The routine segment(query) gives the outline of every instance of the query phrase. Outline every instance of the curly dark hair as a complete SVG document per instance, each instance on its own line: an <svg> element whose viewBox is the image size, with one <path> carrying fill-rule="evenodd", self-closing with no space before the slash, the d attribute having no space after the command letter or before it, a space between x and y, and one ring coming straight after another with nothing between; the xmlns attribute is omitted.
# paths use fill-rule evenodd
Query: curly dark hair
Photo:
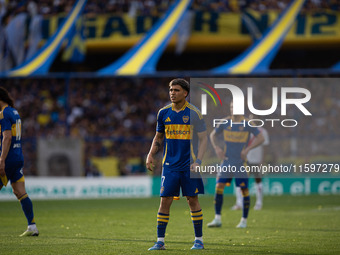
<svg viewBox="0 0 340 255"><path fill-rule="evenodd" d="M175 85L179 85L180 86L185 90L189 93L188 94L190 93L190 86L188 81L184 79L180 78L175 78L177 79L172 79L174 80L170 81L169 86Z"/></svg>
<svg viewBox="0 0 340 255"><path fill-rule="evenodd" d="M4 87L0 87L0 100L6 103L11 107L14 107L14 102L12 98L10 96L8 92Z"/></svg>

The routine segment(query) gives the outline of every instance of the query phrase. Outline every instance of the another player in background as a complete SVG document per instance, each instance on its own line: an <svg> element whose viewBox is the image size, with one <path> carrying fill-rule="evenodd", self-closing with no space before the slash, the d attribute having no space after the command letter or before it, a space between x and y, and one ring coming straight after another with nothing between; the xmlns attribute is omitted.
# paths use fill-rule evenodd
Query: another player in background
<svg viewBox="0 0 340 255"><path fill-rule="evenodd" d="M160 195L161 199L157 217L157 242L149 250L165 250L164 241L165 233L169 218L170 208L174 198L180 195L180 188L182 191L182 195L186 196L191 212L191 218L194 226L195 238L194 244L191 249L203 249L203 236L202 232L203 216L198 198L198 194L204 194L204 188L202 180L199 175L193 176L196 168L200 165L207 147L207 136L206 127L202 116L198 109L186 101L190 88L189 83L183 79L174 79L169 84L169 93L172 104L164 107L158 112L156 134L153 140L146 162L147 169L152 171L154 167L154 157L161 147L164 141L164 147L162 167L162 178Z"/></svg>
<svg viewBox="0 0 340 255"><path fill-rule="evenodd" d="M8 179L10 181L14 193L21 204L24 213L28 222L28 229L20 236L38 236L39 233L35 223L32 203L25 190L25 180L23 174L24 156L23 158L21 139L21 119L16 109L14 109L14 103L7 90L0 86L0 106L1 110L0 114L1 136L0 174L1 178L0 183L0 191L5 184L6 187Z"/></svg>
<svg viewBox="0 0 340 255"><path fill-rule="evenodd" d="M264 162L264 157L266 149L270 143L269 135L268 134L267 130L263 127L259 127L258 129L262 134L264 138L264 143L249 151L248 155L247 156L247 161L249 166L258 166ZM255 183L256 195L256 202L254 208L254 210L261 210L263 206L263 192L262 177L262 173L260 172L254 172ZM232 210L237 210L242 209L242 193L240 188L236 186L236 203L232 208ZM252 143L255 136L251 135L249 143L250 144ZM252 113L249 117L250 119L254 119L255 117Z"/></svg>
<svg viewBox="0 0 340 255"><path fill-rule="evenodd" d="M223 201L223 194L225 185L229 186L233 178L235 178L236 187L240 187L243 197L243 212L241 220L237 227L238 228L245 228L247 225L247 219L249 210L250 200L248 185L248 174L244 171L245 161L250 150L258 146L264 142L263 136L257 128L249 126L244 116L238 115L231 115L231 117L227 117L228 122L226 124L222 124L216 127L210 134L210 139L217 156L223 161L220 169L229 169L234 168L238 171L234 172L230 171L218 172L216 182L215 205L215 219L206 226L211 227L221 227L222 223L221 218L221 212ZM223 134L226 148L225 149L225 153L217 144L217 137L219 134ZM250 134L253 134L255 137L254 141L249 145ZM230 108L230 112L233 113L233 104L231 101Z"/></svg>

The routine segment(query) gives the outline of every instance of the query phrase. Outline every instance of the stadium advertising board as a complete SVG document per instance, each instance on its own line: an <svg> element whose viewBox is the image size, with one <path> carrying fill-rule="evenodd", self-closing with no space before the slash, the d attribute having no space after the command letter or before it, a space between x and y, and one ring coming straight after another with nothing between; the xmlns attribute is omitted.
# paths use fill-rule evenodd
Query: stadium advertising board
<svg viewBox="0 0 340 255"><path fill-rule="evenodd" d="M340 195L340 180L332 178L324 179L326 178L294 178L296 179L288 178L263 178L263 193L266 195L272 195L276 196L283 195L308 195L312 194L327 195ZM205 195L215 195L215 187L216 183L215 179L205 179ZM153 195L158 197L159 193L161 179L156 176L153 181ZM256 191L255 184L255 180L251 177L249 180L249 191L251 195L255 195ZM228 188L224 189L224 194L231 194L235 193L235 187L233 188Z"/></svg>
<svg viewBox="0 0 340 255"><path fill-rule="evenodd" d="M122 198L145 197L150 197L152 193L152 179L146 175L142 177L106 178L78 178L74 177L46 178L43 177L39 178L30 177L26 178L26 189L32 199L79 199L102 198ZM0 200L12 200L16 198L13 196L11 187L9 185L0 191Z"/></svg>
<svg viewBox="0 0 340 255"><path fill-rule="evenodd" d="M26 186L28 192L33 199L80 199L103 198L129 198L142 197L159 196L161 178L157 177L152 178L151 177L137 177L111 178L42 178L28 177ZM295 179L263 178L263 191L265 195L283 195L287 194L294 195L307 195L311 194L328 195L340 195L340 180L332 178L297 178ZM15 200L10 185L0 190L0 200ZM213 195L215 191L215 179L205 179L205 187L206 195ZM253 178L251 178L249 188L251 194L255 194L255 184ZM235 192L234 189L225 189L225 194L231 194Z"/></svg>
<svg viewBox="0 0 340 255"><path fill-rule="evenodd" d="M267 195L282 195L286 194L291 195L308 195L312 194L327 195L340 195L340 180L336 179L327 179L305 178L287 179L267 178L263 178L263 193ZM256 195L255 181L252 179L250 179L250 194ZM226 191L231 193L234 191L231 189L226 189ZM214 192L213 188L210 192Z"/></svg>

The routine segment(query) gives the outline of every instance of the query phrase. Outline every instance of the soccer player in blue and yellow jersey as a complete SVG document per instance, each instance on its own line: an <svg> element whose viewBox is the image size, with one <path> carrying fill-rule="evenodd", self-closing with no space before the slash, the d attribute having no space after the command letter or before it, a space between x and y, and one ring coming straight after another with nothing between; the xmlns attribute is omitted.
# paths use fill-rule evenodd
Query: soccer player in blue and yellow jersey
<svg viewBox="0 0 340 255"><path fill-rule="evenodd" d="M169 93L172 104L166 106L159 111L157 118L157 123L156 134L153 140L146 162L147 169L152 171L154 167L154 156L159 150L164 141L164 149L162 165L161 190L160 193L161 199L157 217L157 242L148 250L164 250L164 240L166 228L169 220L170 207L173 201L174 197L179 196L180 188L183 196L186 196L191 212L191 218L193 222L195 237L194 244L191 249L203 249L202 225L203 221L203 215L198 198L198 194L204 194L203 182L200 176L194 173L195 169L200 165L207 147L207 136L206 127L202 116L198 109L186 101L190 88L189 83L183 79L174 79L169 84Z"/></svg>
<svg viewBox="0 0 340 255"><path fill-rule="evenodd" d="M38 236L39 233L35 223L32 203L25 190L25 180L23 174L23 169L24 161L21 142L21 120L17 110L13 108L14 104L6 89L0 86L0 106L1 110L0 114L1 142L0 169L0 174L1 178L0 183L0 191L5 184L6 187L8 179L10 181L14 193L21 204L24 213L28 222L28 229L20 236Z"/></svg>
<svg viewBox="0 0 340 255"><path fill-rule="evenodd" d="M223 200L223 194L225 185L229 186L233 177L235 177L236 186L241 188L243 199L243 214L240 222L237 226L237 228L246 228L250 202L248 186L248 175L244 168L241 167L245 165L248 152L252 149L258 146L264 142L264 138L257 128L249 126L243 115L233 115L230 117L226 117L227 123L218 126L210 133L210 139L217 156L223 161L221 167L223 171L218 172L216 181L215 206L215 218L212 222L208 223L208 227L219 227L222 225L221 216L221 212ZM221 134L223 133L225 145L226 145L225 152L217 145L217 135ZM255 137L252 143L248 145L250 134L253 134ZM233 103L230 103L230 110L233 114Z"/></svg>

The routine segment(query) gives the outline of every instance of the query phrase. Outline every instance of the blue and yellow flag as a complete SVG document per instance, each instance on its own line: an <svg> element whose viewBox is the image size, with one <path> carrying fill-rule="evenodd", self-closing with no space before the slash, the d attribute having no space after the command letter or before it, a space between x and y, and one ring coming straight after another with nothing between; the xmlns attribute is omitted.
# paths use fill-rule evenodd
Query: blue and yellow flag
<svg viewBox="0 0 340 255"><path fill-rule="evenodd" d="M45 44L40 50L29 59L17 67L16 67L8 72L7 75L12 76L20 76L39 75L46 74L57 55L64 39L68 36L73 26L74 26L84 7L87 0L78 0L72 10L67 17L60 27L56 32Z"/></svg>
<svg viewBox="0 0 340 255"><path fill-rule="evenodd" d="M223 65L213 69L212 70L213 73L220 74L224 73L227 74L247 74L257 72L263 72L268 71L268 68L278 51L286 35L293 24L304 3L305 0L294 0L278 18L271 27L269 27L262 37L243 53L235 59Z"/></svg>
<svg viewBox="0 0 340 255"><path fill-rule="evenodd" d="M80 16L82 17L79 17L75 24L72 28L67 39L67 44L65 48L64 52L62 56L62 60L66 62L71 62L76 63L83 62L85 58L86 51L84 27L84 17Z"/></svg>
<svg viewBox="0 0 340 255"><path fill-rule="evenodd" d="M177 0L165 14L139 42L129 51L114 63L98 71L100 75L133 75L150 73L154 73L156 68L155 68L158 61L168 42L182 18L185 14L192 1L190 0Z"/></svg>

